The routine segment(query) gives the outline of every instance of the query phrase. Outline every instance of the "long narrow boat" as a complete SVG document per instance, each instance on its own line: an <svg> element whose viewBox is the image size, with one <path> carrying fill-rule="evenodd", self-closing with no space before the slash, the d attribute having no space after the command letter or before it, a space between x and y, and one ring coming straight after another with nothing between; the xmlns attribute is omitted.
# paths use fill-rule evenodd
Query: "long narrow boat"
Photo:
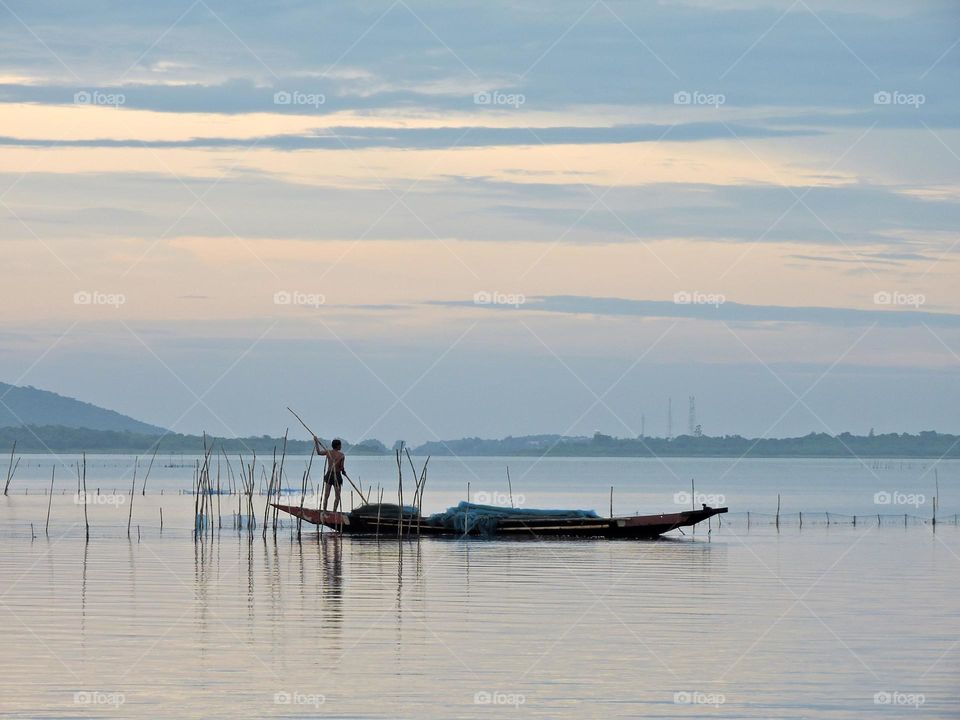
<svg viewBox="0 0 960 720"><path fill-rule="evenodd" d="M441 518L442 514L424 517L414 508L388 504L364 505L348 513L324 511L303 507L280 504L273 504L277 509L310 523L352 535L409 536L427 535L508 537L521 538L548 536L651 539L677 529L693 526L711 517L728 511L727 507L713 508L703 505L702 509L663 514L602 518L591 512L577 511L526 511L462 504L447 513L459 512L455 522L449 522L449 517Z"/></svg>

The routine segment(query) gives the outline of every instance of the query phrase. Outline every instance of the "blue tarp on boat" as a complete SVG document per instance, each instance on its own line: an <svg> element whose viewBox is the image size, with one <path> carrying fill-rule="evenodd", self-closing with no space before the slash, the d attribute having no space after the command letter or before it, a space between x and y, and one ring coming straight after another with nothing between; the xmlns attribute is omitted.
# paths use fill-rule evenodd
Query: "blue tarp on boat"
<svg viewBox="0 0 960 720"><path fill-rule="evenodd" d="M462 533L478 532L483 535L493 534L499 519L547 518L560 519L596 518L600 517L593 510L569 510L510 508L478 504L463 501L441 513L436 513L425 519L430 523L442 525L447 528Z"/></svg>

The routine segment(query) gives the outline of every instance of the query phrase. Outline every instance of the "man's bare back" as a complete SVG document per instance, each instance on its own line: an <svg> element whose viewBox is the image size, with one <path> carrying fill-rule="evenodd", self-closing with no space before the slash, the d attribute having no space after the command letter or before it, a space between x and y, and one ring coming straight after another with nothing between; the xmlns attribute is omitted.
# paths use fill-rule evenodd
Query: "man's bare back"
<svg viewBox="0 0 960 720"><path fill-rule="evenodd" d="M332 443L332 448L326 449L321 446L319 439L315 437L315 448L318 455L325 456L326 462L323 479L324 488L322 505L325 512L331 487L335 490L334 512L340 507L340 491L343 481L343 474L345 470L345 455L341 450L341 443L339 439L335 439Z"/></svg>

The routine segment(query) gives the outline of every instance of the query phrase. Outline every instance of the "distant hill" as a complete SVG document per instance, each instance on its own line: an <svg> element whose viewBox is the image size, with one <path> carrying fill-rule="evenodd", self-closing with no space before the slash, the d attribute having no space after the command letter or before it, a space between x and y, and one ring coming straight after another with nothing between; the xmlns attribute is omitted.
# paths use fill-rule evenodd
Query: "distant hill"
<svg viewBox="0 0 960 720"><path fill-rule="evenodd" d="M960 458L960 437L924 430L916 435L894 433L862 436L843 433L834 436L822 433L814 433L794 438L747 438L737 435L717 437L683 435L671 439L651 437L635 438L618 438L598 433L591 437L571 437L555 435L508 437L498 440L475 438L428 442L411 451L419 455L498 456L540 457L544 455L560 457L711 457L822 458L845 457L880 458Z"/></svg>
<svg viewBox="0 0 960 720"><path fill-rule="evenodd" d="M181 453L201 455L206 444L218 453L221 449L226 453L248 455L254 451L262 457L269 457L275 449L279 453L283 446L283 438L266 436L239 438L224 438L170 433L165 435L136 433L108 430L95 430L57 426L21 426L17 427L0 427L0 452L8 449L16 442L17 453L130 453L134 454L151 453L158 448L161 453ZM390 452L379 440L369 439L355 445L344 441L344 450L349 455L385 455ZM314 450L312 441L290 439L287 444L287 454L310 454ZM328 446L330 440L323 440Z"/></svg>
<svg viewBox="0 0 960 720"><path fill-rule="evenodd" d="M159 435L165 432L164 428L144 423L122 414L95 405L29 386L20 387L0 382L0 427L39 426L55 426L147 435Z"/></svg>

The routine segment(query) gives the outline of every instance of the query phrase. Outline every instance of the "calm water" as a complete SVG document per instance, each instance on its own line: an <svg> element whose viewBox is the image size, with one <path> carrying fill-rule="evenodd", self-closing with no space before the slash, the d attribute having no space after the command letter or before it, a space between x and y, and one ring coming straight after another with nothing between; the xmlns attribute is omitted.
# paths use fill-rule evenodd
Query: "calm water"
<svg viewBox="0 0 960 720"><path fill-rule="evenodd" d="M960 716L960 528L952 523L959 493L957 463L893 462L867 467L848 461L594 460L510 461L514 498L532 506L576 506L608 511L610 484L617 513L674 510L694 477L697 493L724 495L732 514L692 534L658 542L426 540L401 544L306 534L298 543L286 524L267 540L232 530L234 498L222 497L223 529L198 544L191 537L193 498L176 493L190 485L189 468L192 459L158 458L145 495L134 497L131 539L126 539L130 457L88 458L88 490L100 489L102 499L89 506L91 541L83 542L83 508L73 502L77 479L60 468L48 535L44 532L50 459L25 459L8 498L0 498L0 715L7 717L338 717L361 718L678 717L831 718ZM507 494L503 459L433 459L424 509L438 510L470 493ZM363 483L394 482L391 460L350 458ZM929 525L935 476L940 485L940 523ZM770 517L780 491L783 514L779 533ZM289 476L300 475L300 459L294 460Z"/></svg>

